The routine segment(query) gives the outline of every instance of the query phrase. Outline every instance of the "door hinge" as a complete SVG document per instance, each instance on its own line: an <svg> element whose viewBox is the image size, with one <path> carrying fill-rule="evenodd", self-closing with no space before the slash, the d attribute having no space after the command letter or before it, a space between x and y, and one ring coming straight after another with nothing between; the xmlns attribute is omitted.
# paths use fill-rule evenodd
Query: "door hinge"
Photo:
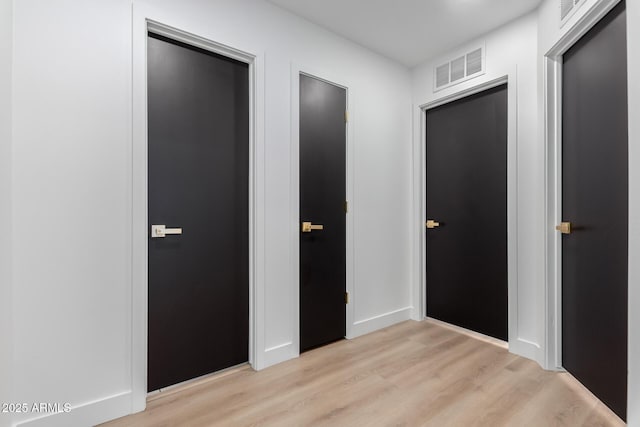
<svg viewBox="0 0 640 427"><path fill-rule="evenodd" d="M345 300L345 304L349 304L349 293L347 292L345 292L344 296Z"/></svg>
<svg viewBox="0 0 640 427"><path fill-rule="evenodd" d="M344 210L345 214L348 213L348 201L344 201Z"/></svg>
<svg viewBox="0 0 640 427"><path fill-rule="evenodd" d="M345 111L345 123L348 123L349 121L349 112L347 111Z"/></svg>

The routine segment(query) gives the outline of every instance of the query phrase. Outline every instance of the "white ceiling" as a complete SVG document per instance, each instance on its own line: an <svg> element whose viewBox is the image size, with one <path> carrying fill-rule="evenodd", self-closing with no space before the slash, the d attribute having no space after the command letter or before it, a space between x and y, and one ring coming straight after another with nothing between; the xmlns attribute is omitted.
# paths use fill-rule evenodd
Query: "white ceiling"
<svg viewBox="0 0 640 427"><path fill-rule="evenodd" d="M390 58L409 66L413 66L458 46L533 10L540 4L542 0L267 0L272 3Z"/></svg>

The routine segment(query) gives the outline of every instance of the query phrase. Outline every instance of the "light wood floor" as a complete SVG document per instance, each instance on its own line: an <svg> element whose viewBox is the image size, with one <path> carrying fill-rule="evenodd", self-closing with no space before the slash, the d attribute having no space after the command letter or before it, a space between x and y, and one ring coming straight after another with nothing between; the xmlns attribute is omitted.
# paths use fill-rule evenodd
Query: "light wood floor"
<svg viewBox="0 0 640 427"><path fill-rule="evenodd" d="M305 353L301 357L258 372L245 368L200 382L177 391L161 393L150 400L146 411L104 425L109 427L140 426L388 426L616 426L624 424L568 374L543 371L536 363L509 353L499 346L473 338L430 321L418 322L409 321L353 340L345 340Z"/></svg>

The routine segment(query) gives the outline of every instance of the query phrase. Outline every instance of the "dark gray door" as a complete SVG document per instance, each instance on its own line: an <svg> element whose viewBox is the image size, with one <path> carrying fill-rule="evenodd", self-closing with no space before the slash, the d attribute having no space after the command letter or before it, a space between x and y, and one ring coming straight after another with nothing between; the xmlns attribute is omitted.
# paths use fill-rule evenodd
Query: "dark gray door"
<svg viewBox="0 0 640 427"><path fill-rule="evenodd" d="M346 326L345 296L346 278L346 222L345 211L346 189L346 93L345 89L305 75L300 75L300 218L302 222L310 222L311 229L304 230L301 223L300 234L300 350L304 351L343 338Z"/></svg>
<svg viewBox="0 0 640 427"><path fill-rule="evenodd" d="M507 86L503 85L427 111L426 118L426 163L427 167L426 198L427 219L426 258L427 316L504 340L508 340L507 271Z"/></svg>
<svg viewBox="0 0 640 427"><path fill-rule="evenodd" d="M571 223L571 233L562 236L562 365L623 419L626 415L627 363L628 215L628 142L626 22L625 3L622 2L570 49L564 56L563 77L562 210L563 221Z"/></svg>
<svg viewBox="0 0 640 427"><path fill-rule="evenodd" d="M249 111L248 66L240 62L155 35L149 34L148 43L148 225L164 225L168 228L181 228L182 234L168 234L163 238L150 236L148 250L149 270L148 307L148 389L151 391L248 361L249 221Z"/></svg>

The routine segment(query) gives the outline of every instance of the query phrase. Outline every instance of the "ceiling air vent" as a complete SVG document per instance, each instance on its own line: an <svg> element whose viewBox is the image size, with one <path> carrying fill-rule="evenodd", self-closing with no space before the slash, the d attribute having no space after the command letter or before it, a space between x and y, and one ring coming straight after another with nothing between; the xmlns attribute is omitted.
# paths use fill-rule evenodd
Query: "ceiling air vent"
<svg viewBox="0 0 640 427"><path fill-rule="evenodd" d="M463 54L455 57L455 58L435 67L435 87L434 92L454 85L480 75L484 73L484 47L480 47Z"/></svg>

